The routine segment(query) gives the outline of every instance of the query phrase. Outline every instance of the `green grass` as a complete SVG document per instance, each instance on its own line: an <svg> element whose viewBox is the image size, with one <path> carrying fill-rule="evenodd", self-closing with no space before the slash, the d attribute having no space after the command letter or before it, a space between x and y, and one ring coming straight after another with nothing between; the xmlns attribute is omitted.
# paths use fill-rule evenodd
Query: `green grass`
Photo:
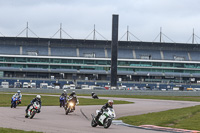
<svg viewBox="0 0 200 133"><path fill-rule="evenodd" d="M132 98L147 99L151 99L166 100L171 100L186 101L193 101L200 102L200 97L198 96L163 96L147 95L97 95L100 97L111 97L126 98ZM54 95L60 95L60 93L43 93L41 94ZM92 96L89 94L76 94L79 96ZM4 92L0 92L0 94L2 93L6 93ZM27 93L22 93L25 94L29 94ZM38 93L33 93L36 94L40 94ZM10 93L9 91L8 93ZM11 94L13 94L12 92Z"/></svg>
<svg viewBox="0 0 200 133"><path fill-rule="evenodd" d="M0 133L42 133L42 132L28 131L19 130L7 128L0 128Z"/></svg>
<svg viewBox="0 0 200 133"><path fill-rule="evenodd" d="M185 108L177 109L175 109L161 112L144 114L145 115L130 116L118 118L119 120L123 120L123 122L133 125L139 126L140 125L155 125L164 127L168 127L185 129L196 130L200 130L200 105L196 106L190 107Z"/></svg>
<svg viewBox="0 0 200 133"><path fill-rule="evenodd" d="M200 102L200 97L198 96L161 96L145 95L97 95L100 97L111 97L126 98L132 98L147 99L151 99L166 100L172 100L187 101L195 101Z"/></svg>
<svg viewBox="0 0 200 133"><path fill-rule="evenodd" d="M200 106L195 106L191 107L171 110L155 113L150 113L142 115L123 117L118 119L125 121L123 122L134 125L145 125L147 124L167 127L178 128L196 130L200 130ZM172 100L189 101L200 101L200 97L196 96L190 97L192 96L150 96L130 95L97 95L100 97L110 97L131 98L152 99ZM93 99L79 98L80 105L102 105L106 103L108 101L105 99ZM50 96L42 96L42 105L45 106L58 106L59 104L59 99L58 97ZM12 94L1 94L0 92L0 106L10 106L10 102ZM29 104L31 100L36 96L34 95L23 95L22 102L21 106L25 106ZM126 104L131 102L114 100L114 104ZM82 96L89 96L91 95L87 95L79 94ZM0 131L1 133L1 128Z"/></svg>
<svg viewBox="0 0 200 133"><path fill-rule="evenodd" d="M106 103L108 101L105 99L94 99L90 98L92 99L84 98L78 98L79 100L79 105L102 105ZM42 96L41 101L42 99L42 106L59 106L59 97L51 96ZM9 107L11 104L11 98L13 94L0 94L0 106L3 107L1 106L5 107ZM22 100L22 104L19 105L21 106L27 106L34 97L35 99L35 95L23 95ZM133 102L122 101L118 100L114 100L114 104L128 104Z"/></svg>

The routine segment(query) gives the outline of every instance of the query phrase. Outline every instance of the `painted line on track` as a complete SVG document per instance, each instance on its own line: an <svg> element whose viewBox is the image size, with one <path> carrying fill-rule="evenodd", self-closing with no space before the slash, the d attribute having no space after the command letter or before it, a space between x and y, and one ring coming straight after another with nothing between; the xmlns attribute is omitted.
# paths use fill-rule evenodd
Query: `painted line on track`
<svg viewBox="0 0 200 133"><path fill-rule="evenodd" d="M113 122L112 122L114 125L118 125L130 127L135 128L148 130L159 131L165 132L176 133L200 133L200 131L190 130L180 129L174 128L162 127L151 125L144 125L140 126L130 125L125 123L121 120L113 120Z"/></svg>

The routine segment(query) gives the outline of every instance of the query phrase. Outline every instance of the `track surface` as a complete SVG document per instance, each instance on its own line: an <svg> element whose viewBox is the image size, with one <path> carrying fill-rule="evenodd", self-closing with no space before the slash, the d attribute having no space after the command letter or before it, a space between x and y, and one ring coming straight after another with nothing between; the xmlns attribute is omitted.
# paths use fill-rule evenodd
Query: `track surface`
<svg viewBox="0 0 200 133"><path fill-rule="evenodd" d="M12 109L8 107L0 107L0 127L10 128L31 131L31 130L49 133L58 133L62 132L75 133L108 133L112 132L117 133L128 133L132 132L139 133L157 133L162 131L156 131L139 129L116 125L111 125L111 127L107 129L98 126L94 128L90 126L91 120L91 113L95 113L96 109L100 109L102 107L96 105L92 106L77 106L75 112L69 114L65 116L64 109L57 106L43 106L40 114L36 114L33 119L27 119L24 117L25 113L25 107L20 107L19 105L16 109ZM157 112L172 109L192 106L196 105L200 105L200 102L177 101L161 100L132 99L120 98L110 98L116 100L123 100L135 102L134 104L113 105L118 119L118 117L133 115L137 115L152 112ZM83 116L82 111L84 114Z"/></svg>

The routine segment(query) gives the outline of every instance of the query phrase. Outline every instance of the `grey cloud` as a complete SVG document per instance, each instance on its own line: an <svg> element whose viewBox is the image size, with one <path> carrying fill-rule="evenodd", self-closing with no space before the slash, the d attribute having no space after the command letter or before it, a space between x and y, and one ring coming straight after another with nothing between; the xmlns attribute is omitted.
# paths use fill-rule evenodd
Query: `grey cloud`
<svg viewBox="0 0 200 133"><path fill-rule="evenodd" d="M110 1L102 0L47 0L12 0L8 1L0 0L0 6L1 10L0 15L1 19L0 24L0 32L7 36L15 36L26 27L26 22L29 21L29 26L39 37L51 37L59 28L61 22L63 26L63 29L75 38L85 38L93 29L94 23L96 26L96 30L109 39L111 38L111 26L112 14L119 14L119 39L126 31L127 25L129 25L129 30L135 35L143 41L152 41L159 32L161 26L164 33L176 42L186 42L192 33L192 29L195 28L195 33L200 36L200 28L199 24L200 16L199 14L200 10L198 7L200 3L199 0L151 0L108 0ZM102 39L99 35L97 38ZM133 37L132 40L136 40Z"/></svg>

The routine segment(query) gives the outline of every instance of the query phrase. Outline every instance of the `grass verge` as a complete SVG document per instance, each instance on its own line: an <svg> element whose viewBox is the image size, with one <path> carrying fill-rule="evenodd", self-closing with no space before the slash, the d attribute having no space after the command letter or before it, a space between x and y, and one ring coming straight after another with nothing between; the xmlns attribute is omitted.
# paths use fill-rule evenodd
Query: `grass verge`
<svg viewBox="0 0 200 133"><path fill-rule="evenodd" d="M185 129L194 130L199 130L200 132L200 105L197 106L189 107L186 108L176 109L165 111L154 113L150 113L142 115L132 116L130 116L118 118L119 120L123 120L125 123L138 126L141 125L155 125L164 127L168 127Z"/></svg>
<svg viewBox="0 0 200 133"><path fill-rule="evenodd" d="M161 96L145 95L97 95L100 97L111 97L126 98L133 98L146 99L150 99L165 100L171 100L186 101L193 101L200 102L200 97L198 96Z"/></svg>
<svg viewBox="0 0 200 133"><path fill-rule="evenodd" d="M105 99L94 99L90 98L92 99L84 98L78 98L79 100L79 105L102 105L106 103L108 101ZM59 106L59 97L51 96L42 96L42 106ZM11 104L11 98L13 94L0 94L0 106L3 107L9 107ZM22 104L19 105L21 106L27 106L34 97L35 99L35 95L23 95L22 100ZM114 100L114 103L117 104L128 104L133 102L122 101L118 100Z"/></svg>
<svg viewBox="0 0 200 133"><path fill-rule="evenodd" d="M0 133L42 133L42 132L28 131L19 130L15 129L5 128L0 128Z"/></svg>
<svg viewBox="0 0 200 133"><path fill-rule="evenodd" d="M198 96L163 96L147 95L100 95L96 94L100 97L110 97L125 98L133 98L146 99L150 99L165 100L171 100L186 101L193 101L200 102L200 97ZM60 93L43 93L41 94L53 95L60 95ZM76 94L79 96L90 96L92 95L86 94ZM3 94L8 92L0 92L0 94ZM22 93L25 94L31 94L29 93ZM33 93L35 94L39 94L41 93ZM7 93L14 94L10 92L9 92Z"/></svg>

